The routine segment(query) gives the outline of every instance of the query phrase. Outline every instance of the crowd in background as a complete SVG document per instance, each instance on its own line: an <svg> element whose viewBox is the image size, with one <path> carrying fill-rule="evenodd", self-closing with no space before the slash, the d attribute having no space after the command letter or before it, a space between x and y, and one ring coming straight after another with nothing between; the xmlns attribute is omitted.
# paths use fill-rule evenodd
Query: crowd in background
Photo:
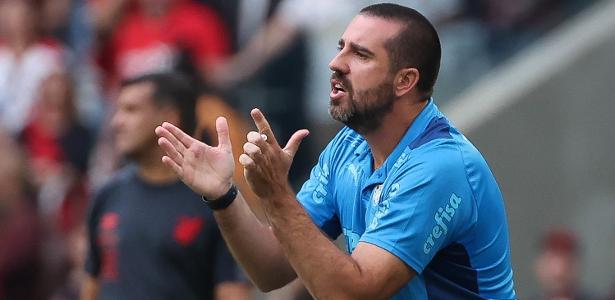
<svg viewBox="0 0 615 300"><path fill-rule="evenodd" d="M299 128L309 128L314 133L296 156L290 179L298 189L321 149L338 127L329 118L327 113L330 69L326 66L335 53L338 39L348 22L362 7L374 2L365 0L62 0L0 0L0 299L76 299L82 273L85 242L84 219L90 197L124 161L114 151L109 118L119 86L123 80L147 73L175 70L188 74L199 84L202 96L223 99L240 117L247 117L250 108L259 107L266 113L280 141L285 141ZM394 2L416 8L430 19L439 31L443 47L442 69L436 88L436 102L445 102L488 71L575 14L593 1L570 0L508 1L480 0L408 0ZM579 247L572 234L559 232L547 236L539 249L556 255L540 255L540 269L569 274L565 279L550 279L548 272L537 272L546 287L551 283L572 282ZM198 119L213 122L213 111L205 109L198 112Z"/></svg>

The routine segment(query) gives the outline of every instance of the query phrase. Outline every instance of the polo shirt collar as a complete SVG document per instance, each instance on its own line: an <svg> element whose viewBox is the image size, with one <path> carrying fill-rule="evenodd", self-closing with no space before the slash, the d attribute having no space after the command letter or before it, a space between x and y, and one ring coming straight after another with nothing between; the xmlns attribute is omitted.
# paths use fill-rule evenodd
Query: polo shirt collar
<svg viewBox="0 0 615 300"><path fill-rule="evenodd" d="M381 184L387 176L388 172L393 166L401 155L407 149L409 144L417 138L426 128L432 119L440 114L440 113L432 98L431 97L423 109L411 124L410 126L398 144L393 151L387 158L382 166L373 172L367 181L365 187L374 184ZM370 155L368 170L369 168L371 171L371 166L373 163L373 156Z"/></svg>

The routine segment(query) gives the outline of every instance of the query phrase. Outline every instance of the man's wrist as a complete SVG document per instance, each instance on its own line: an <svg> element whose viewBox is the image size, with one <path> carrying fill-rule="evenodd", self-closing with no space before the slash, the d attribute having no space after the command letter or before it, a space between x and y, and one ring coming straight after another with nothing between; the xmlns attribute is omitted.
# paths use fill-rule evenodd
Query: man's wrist
<svg viewBox="0 0 615 300"><path fill-rule="evenodd" d="M226 208L231 205L233 201L237 198L238 191L235 185L231 184L226 193L221 196L214 198L215 199L208 198L204 195L202 195L203 201L213 210L221 210Z"/></svg>

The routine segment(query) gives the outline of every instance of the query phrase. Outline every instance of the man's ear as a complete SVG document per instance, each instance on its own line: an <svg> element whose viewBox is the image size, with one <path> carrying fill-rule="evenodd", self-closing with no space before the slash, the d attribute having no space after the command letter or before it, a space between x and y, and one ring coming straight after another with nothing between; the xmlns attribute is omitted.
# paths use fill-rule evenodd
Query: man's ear
<svg viewBox="0 0 615 300"><path fill-rule="evenodd" d="M395 96L400 97L407 94L415 88L419 80L419 71L415 68L405 68L398 71L394 81Z"/></svg>

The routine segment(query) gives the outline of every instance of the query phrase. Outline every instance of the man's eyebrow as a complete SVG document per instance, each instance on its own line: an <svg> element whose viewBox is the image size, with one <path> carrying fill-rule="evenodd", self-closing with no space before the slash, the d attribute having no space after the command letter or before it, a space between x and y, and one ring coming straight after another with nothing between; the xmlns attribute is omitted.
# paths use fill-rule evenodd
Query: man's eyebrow
<svg viewBox="0 0 615 300"><path fill-rule="evenodd" d="M353 42L351 42L350 45L351 49L353 49L353 50L367 55L371 57L375 56L374 52L365 47L360 45Z"/></svg>
<svg viewBox="0 0 615 300"><path fill-rule="evenodd" d="M353 51L359 52L371 57L375 56L374 52L365 47L351 41L350 46ZM346 44L345 43L344 39L341 39L338 41L338 45L340 48L344 46Z"/></svg>

